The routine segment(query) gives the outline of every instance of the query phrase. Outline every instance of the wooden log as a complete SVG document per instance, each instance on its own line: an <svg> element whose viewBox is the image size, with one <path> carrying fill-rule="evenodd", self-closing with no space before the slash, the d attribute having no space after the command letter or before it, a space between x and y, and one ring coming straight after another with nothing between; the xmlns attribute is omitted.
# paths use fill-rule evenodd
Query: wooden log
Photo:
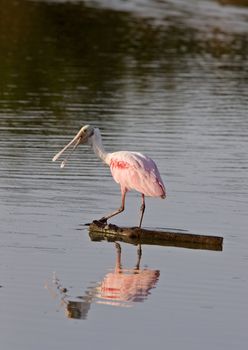
<svg viewBox="0 0 248 350"><path fill-rule="evenodd" d="M193 249L222 250L223 237L187 233L177 230L171 230L161 231L144 229L136 227L119 227L112 224L108 224L94 220L89 226L89 235L92 241L106 240L111 241L122 241L127 243L136 244L140 243L143 244L157 245L181 247Z"/></svg>

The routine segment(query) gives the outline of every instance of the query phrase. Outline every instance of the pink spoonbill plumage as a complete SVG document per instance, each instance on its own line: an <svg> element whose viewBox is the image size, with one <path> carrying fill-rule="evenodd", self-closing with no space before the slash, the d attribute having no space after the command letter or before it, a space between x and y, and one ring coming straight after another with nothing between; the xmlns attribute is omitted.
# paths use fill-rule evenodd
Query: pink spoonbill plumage
<svg viewBox="0 0 248 350"><path fill-rule="evenodd" d="M141 193L142 199L139 222L139 227L141 227L142 222L145 209L145 196L166 198L166 190L155 162L150 158L138 152L123 151L119 151L111 153L107 153L104 149L102 142L101 134L99 129L89 125L84 125L79 131L73 139L59 152L53 157L53 161L56 161L69 147L73 147L71 151L65 159L61 162L61 167L64 167L70 155L76 148L80 144L87 144L92 147L95 154L105 163L110 167L111 174L116 182L120 185L121 193L121 207L100 219L100 221L107 222L108 219L124 211L125 205L125 197L128 190L135 190Z"/></svg>

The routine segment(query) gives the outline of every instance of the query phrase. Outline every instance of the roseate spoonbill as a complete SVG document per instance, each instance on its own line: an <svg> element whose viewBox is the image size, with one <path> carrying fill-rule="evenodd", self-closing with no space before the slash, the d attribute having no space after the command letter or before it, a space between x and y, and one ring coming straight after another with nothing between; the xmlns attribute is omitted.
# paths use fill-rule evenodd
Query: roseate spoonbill
<svg viewBox="0 0 248 350"><path fill-rule="evenodd" d="M128 190L135 190L141 193L142 197L142 202L140 210L139 228L141 226L145 209L145 196L166 198L166 190L155 162L150 158L142 154L137 152L121 151L110 153L105 152L102 142L101 134L99 129L89 125L84 125L79 131L73 139L59 152L53 157L53 161L56 161L70 146L74 146L71 151L61 164L61 167L64 167L69 156L76 148L80 144L87 144L91 146L98 157L109 166L114 180L120 185L121 193L121 204L120 208L100 219L100 221L106 222L110 218L124 211L125 205L125 197Z"/></svg>

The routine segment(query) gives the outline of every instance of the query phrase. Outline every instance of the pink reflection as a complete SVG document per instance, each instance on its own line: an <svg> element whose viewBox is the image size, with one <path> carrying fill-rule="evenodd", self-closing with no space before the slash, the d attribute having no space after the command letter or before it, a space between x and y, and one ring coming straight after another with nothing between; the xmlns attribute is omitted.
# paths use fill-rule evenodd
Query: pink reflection
<svg viewBox="0 0 248 350"><path fill-rule="evenodd" d="M114 271L107 273L101 282L95 283L86 289L83 295L74 297L69 294L70 290L63 286L57 276L54 274L53 282L53 286L55 289L47 283L45 285L54 299L60 296L60 304L64 309L65 314L67 318L87 319L90 308L92 303L102 304L120 307L131 307L137 302L143 302L150 294L151 289L154 288L159 278L160 273L159 270L140 269L141 251L140 245L138 251L138 257L136 265L134 269L123 269L121 265L121 246L116 242L116 261Z"/></svg>
<svg viewBox="0 0 248 350"><path fill-rule="evenodd" d="M159 278L159 274L160 274L158 270L142 269L139 268L140 261L140 257L138 257L138 261L135 269L122 269L121 264L121 252L120 245L116 243L117 252L117 256L115 269L113 272L107 273L103 280L98 288L98 294L95 296L101 300L97 301L99 303L109 304L115 306L132 306L132 302L141 302L145 300L150 293L150 289L154 288Z"/></svg>

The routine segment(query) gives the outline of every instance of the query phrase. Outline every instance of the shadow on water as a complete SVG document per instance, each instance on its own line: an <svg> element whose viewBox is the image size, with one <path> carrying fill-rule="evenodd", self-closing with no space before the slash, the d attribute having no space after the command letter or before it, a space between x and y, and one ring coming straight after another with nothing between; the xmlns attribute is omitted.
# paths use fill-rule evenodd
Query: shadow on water
<svg viewBox="0 0 248 350"><path fill-rule="evenodd" d="M69 289L62 284L57 276L54 274L52 285L46 282L46 287L53 298L60 298L66 317L78 319L87 319L90 308L92 303L108 305L119 307L132 307L137 302L144 302L150 294L151 289L155 288L159 278L160 272L159 270L153 270L146 268L140 268L141 256L138 251L136 264L133 269L126 269L122 267L121 258L121 246L116 242L116 260L114 269L105 275L101 282L93 283L93 286L88 287L82 296L72 297L69 293Z"/></svg>

